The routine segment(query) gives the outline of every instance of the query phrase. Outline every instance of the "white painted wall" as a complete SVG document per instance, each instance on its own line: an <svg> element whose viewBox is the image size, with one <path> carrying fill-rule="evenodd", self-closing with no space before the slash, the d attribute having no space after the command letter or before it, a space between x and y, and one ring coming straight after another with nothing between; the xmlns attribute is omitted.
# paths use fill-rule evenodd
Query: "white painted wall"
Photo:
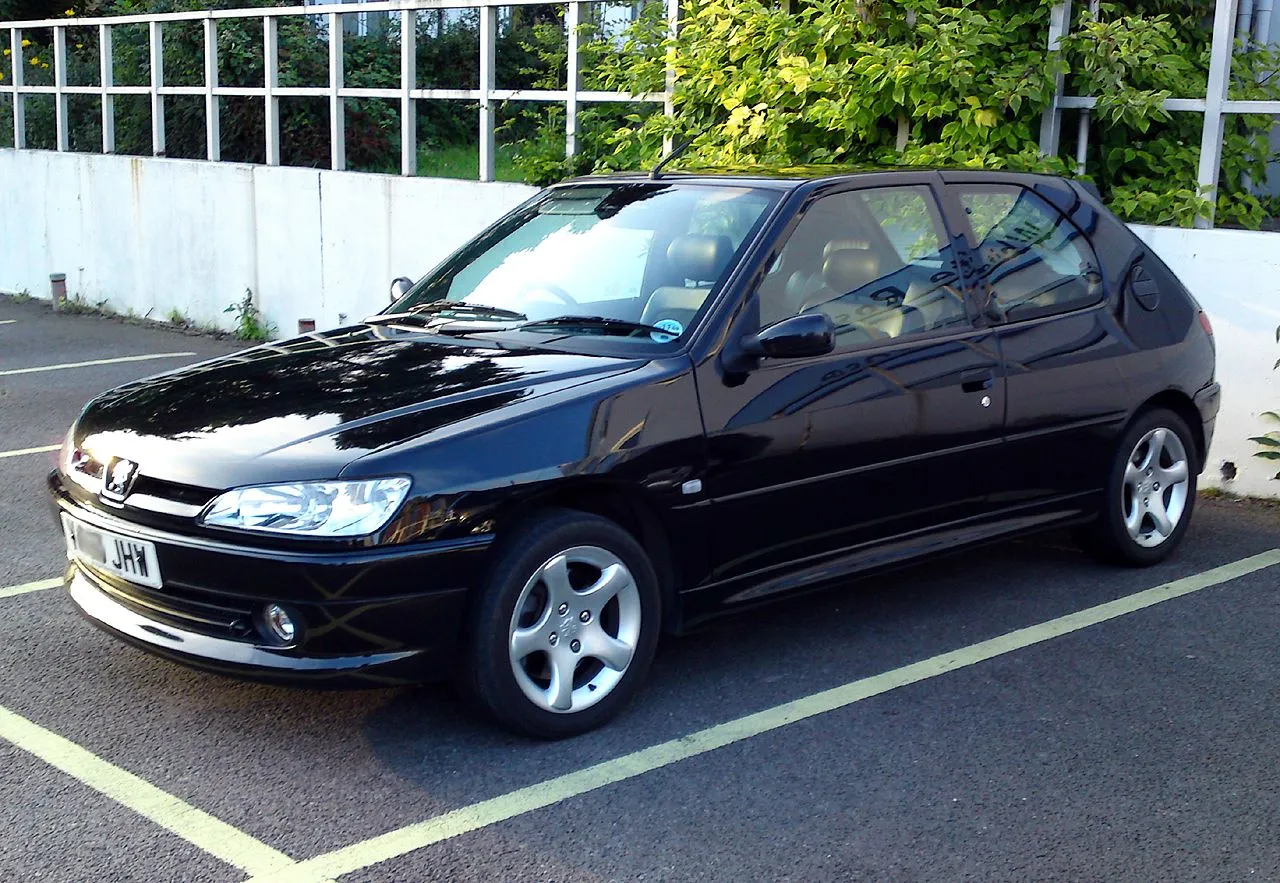
<svg viewBox="0 0 1280 883"><path fill-rule="evenodd" d="M318 329L337 325L342 314L352 321L385 307L390 279L402 275L417 278L486 225L537 190L523 185L359 174L321 170L5 149L0 150L0 289L49 297L49 273L66 272L68 292L93 303L105 300L110 309L163 319L174 308L193 320L231 328L234 318L222 310L251 289L260 310L286 336L294 334L302 317L316 320Z"/></svg>
<svg viewBox="0 0 1280 883"><path fill-rule="evenodd" d="M1280 355L1275 332L1280 323L1280 233L1227 230L1201 230L1133 225L1132 229L1168 264L1196 297L1211 320L1217 345L1217 376L1223 387L1223 399L1202 483L1250 495L1280 497L1280 481L1269 480L1280 468L1279 461L1264 461L1253 456L1258 447L1247 439L1280 428L1280 424L1263 420L1264 411L1280 411L1280 371L1272 369ZM1223 462L1233 462L1238 474L1232 482L1219 481Z"/></svg>
<svg viewBox="0 0 1280 883"><path fill-rule="evenodd" d="M0 149L0 289L48 297L48 274L66 272L69 292L119 311L164 318L172 308L197 321L231 327L232 317L222 310L251 288L264 315L286 336L295 332L299 318L313 318L321 329L378 311L386 302L389 281L400 274L416 278L493 220L536 191L519 185L186 161ZM1234 462L1239 475L1226 487L1245 494L1280 497L1280 481L1269 481L1277 466L1253 457L1255 446L1246 440L1276 427L1261 420L1262 411L1280 409L1280 371L1270 370L1280 354L1274 335L1280 320L1280 234L1220 230L1206 231L1136 226L1136 231L1183 279L1210 315L1218 344L1218 374L1225 393L1204 483L1218 486L1223 461Z"/></svg>

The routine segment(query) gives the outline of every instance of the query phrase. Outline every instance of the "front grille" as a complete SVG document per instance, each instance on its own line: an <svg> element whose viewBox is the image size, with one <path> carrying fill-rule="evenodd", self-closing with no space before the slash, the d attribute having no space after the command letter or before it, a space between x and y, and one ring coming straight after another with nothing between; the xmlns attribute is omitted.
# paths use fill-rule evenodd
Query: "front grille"
<svg viewBox="0 0 1280 883"><path fill-rule="evenodd" d="M82 561L77 565L91 575L96 586L120 604L149 619L187 631L218 638L253 642L256 637L253 624L254 609L246 603L241 604L229 603L225 597L167 582L164 588L156 590L134 584L98 570Z"/></svg>
<svg viewBox="0 0 1280 883"><path fill-rule="evenodd" d="M171 482L142 475L138 475L131 493L147 495L183 504L202 508L219 493L215 490Z"/></svg>

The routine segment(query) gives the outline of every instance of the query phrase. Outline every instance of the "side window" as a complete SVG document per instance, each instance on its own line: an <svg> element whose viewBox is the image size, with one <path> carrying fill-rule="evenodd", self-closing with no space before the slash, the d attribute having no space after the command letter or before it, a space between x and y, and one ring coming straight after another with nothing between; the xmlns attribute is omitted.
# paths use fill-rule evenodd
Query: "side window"
<svg viewBox="0 0 1280 883"><path fill-rule="evenodd" d="M931 191L925 186L903 186L843 192L820 198L806 210L758 291L762 326L796 314L818 311L828 314L836 324L838 344L843 346L967 326L969 322L956 268Z"/></svg>
<svg viewBox="0 0 1280 883"><path fill-rule="evenodd" d="M972 228L978 260L979 285L986 290L991 305L1008 320L1037 317L1078 309L1101 301L1104 291L1098 261L1085 236L1065 216L1031 191L1014 185L961 185L953 185Z"/></svg>

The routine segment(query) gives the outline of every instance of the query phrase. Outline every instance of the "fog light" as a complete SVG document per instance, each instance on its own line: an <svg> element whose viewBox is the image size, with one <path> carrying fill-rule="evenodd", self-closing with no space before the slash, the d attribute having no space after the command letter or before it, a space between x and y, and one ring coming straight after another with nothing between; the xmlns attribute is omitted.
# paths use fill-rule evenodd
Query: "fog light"
<svg viewBox="0 0 1280 883"><path fill-rule="evenodd" d="M266 606L263 612L263 619L270 635L283 643L292 643L296 635L297 631L295 624L287 612L280 606L274 603Z"/></svg>

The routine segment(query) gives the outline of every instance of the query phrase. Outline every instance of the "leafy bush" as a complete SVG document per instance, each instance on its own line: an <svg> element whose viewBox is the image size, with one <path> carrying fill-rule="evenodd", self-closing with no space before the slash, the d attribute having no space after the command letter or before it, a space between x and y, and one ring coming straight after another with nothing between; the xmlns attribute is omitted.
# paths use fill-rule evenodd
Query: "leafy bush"
<svg viewBox="0 0 1280 883"><path fill-rule="evenodd" d="M1255 453L1256 457L1273 461L1280 460L1280 431L1272 431L1260 436L1251 438L1261 449ZM1262 417L1273 421L1280 422L1280 412L1271 411L1262 413ZM1280 344L1280 327L1276 328L1276 341ZM1280 370L1280 359L1273 365L1273 370ZM1280 480L1280 471L1273 476L1273 480Z"/></svg>
<svg viewBox="0 0 1280 883"><path fill-rule="evenodd" d="M758 0L685 0L679 36L667 39L662 21L642 20L632 32L625 52L603 59L603 79L608 87L635 92L662 90L668 63L676 70L675 118L651 118L611 133L613 155L596 162L600 169L656 161L662 135L694 139L690 160L703 165L842 163L896 163L1032 169L1059 173L1074 169L1072 138L1063 138L1063 155L1041 158L1037 149L1041 114L1052 98L1055 74L1066 74L1069 92L1099 95L1086 171L1122 217L1135 221L1188 224L1204 206L1195 184L1201 116L1168 113L1159 106L1166 97L1204 94L1213 0L1141 0L1123 5L1104 3L1096 19L1085 13L1057 56L1047 56L1044 48L1051 0L1012 4L991 0L805 0L789 11ZM1231 117L1225 142L1218 220L1256 228L1278 205L1248 193L1245 178L1260 179L1273 155L1268 142L1269 118ZM1280 54L1241 46L1233 70L1232 97L1280 97L1280 77L1259 77L1259 72L1280 68Z"/></svg>

